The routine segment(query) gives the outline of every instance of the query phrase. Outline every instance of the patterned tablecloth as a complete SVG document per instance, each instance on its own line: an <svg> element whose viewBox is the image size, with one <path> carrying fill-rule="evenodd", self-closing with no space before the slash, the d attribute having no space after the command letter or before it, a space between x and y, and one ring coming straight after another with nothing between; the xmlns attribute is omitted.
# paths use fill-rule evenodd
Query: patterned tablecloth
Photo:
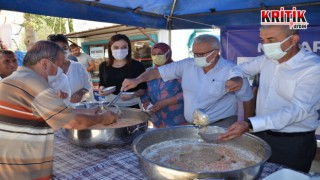
<svg viewBox="0 0 320 180"><path fill-rule="evenodd" d="M130 145L120 146L101 149L94 148L88 149L83 148L67 143L65 138L59 130L55 134L54 158L53 179L67 179L78 180L82 179L99 180L142 180L147 178L145 176L139 168L138 160L133 151ZM262 173L260 179L264 178L270 174L283 168L282 166L266 162Z"/></svg>

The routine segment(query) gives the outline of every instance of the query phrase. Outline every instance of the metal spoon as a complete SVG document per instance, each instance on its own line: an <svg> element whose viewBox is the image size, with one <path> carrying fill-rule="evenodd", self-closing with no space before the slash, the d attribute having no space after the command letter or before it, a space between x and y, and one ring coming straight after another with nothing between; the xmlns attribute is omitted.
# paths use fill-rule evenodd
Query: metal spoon
<svg viewBox="0 0 320 180"><path fill-rule="evenodd" d="M123 91L120 91L114 99L110 102L108 104L106 107L109 107L117 102L121 95Z"/></svg>
<svg viewBox="0 0 320 180"><path fill-rule="evenodd" d="M200 108L196 109L193 113L193 121L196 126L200 126L200 128L203 127L207 126L209 123L209 118L207 113L205 112L212 106L216 104L213 103L209 105L204 109ZM229 91L227 91L227 92L217 98L216 98L215 102L219 102L222 99L227 95L229 94Z"/></svg>
<svg viewBox="0 0 320 180"><path fill-rule="evenodd" d="M114 105L119 99L123 91L120 91L114 99L106 105L105 109L107 109L113 105L116 107L117 111L117 113L116 114L120 117L122 113L121 109L116 105Z"/></svg>

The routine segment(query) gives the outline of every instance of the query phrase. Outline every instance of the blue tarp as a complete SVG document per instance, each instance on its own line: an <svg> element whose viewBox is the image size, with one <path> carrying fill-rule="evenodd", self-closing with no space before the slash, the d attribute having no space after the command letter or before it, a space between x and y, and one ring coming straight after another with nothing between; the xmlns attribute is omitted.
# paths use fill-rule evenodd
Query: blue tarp
<svg viewBox="0 0 320 180"><path fill-rule="evenodd" d="M312 25L320 25L320 0L229 0L153 0L0 0L0 9L31 13L44 15L106 22L158 29L200 29L207 28L212 25L219 26L251 26L260 24L260 9L274 9L279 10L281 6L288 10L293 7L297 7L297 9L306 10L307 21ZM169 14L172 14L172 18L168 21Z"/></svg>
<svg viewBox="0 0 320 180"><path fill-rule="evenodd" d="M26 53L26 51L15 51L15 54L18 61L18 66L22 66L23 62L23 59Z"/></svg>

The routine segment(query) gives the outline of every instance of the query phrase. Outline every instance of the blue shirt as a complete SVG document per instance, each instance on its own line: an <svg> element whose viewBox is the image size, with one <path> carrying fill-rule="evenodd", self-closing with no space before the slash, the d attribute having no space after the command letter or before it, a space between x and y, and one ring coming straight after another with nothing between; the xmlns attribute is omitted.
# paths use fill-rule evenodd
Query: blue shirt
<svg viewBox="0 0 320 180"><path fill-rule="evenodd" d="M243 85L242 89L234 93L230 93L222 98L220 101L216 102L216 99L221 96L226 92L225 83L229 78L229 72L235 65L230 61L224 60L221 56L216 65L211 70L204 74L204 70L196 65L193 58L189 58L162 66L158 68L161 76L164 81L182 78L182 85L184 101L184 114L187 121L192 123L193 121L192 115L195 109L200 108L206 108L208 105L215 104L208 109L207 113L209 117L209 123L212 123L224 118L232 116L237 114L238 107L237 106L238 100L243 101L248 101L253 97L251 88L247 79L243 79Z"/></svg>

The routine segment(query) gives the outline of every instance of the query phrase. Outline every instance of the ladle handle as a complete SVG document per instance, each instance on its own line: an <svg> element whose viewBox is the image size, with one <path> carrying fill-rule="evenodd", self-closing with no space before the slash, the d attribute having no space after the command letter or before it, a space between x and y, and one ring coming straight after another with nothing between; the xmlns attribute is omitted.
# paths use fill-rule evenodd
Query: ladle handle
<svg viewBox="0 0 320 180"><path fill-rule="evenodd" d="M217 98L216 98L214 103L208 105L204 110L205 111L206 111L218 102L222 99L227 95L228 95L230 91L228 91L226 92Z"/></svg>
<svg viewBox="0 0 320 180"><path fill-rule="evenodd" d="M120 91L116 97L106 106L109 107L112 105L116 102L117 102L120 97L120 95L121 95L123 91Z"/></svg>

